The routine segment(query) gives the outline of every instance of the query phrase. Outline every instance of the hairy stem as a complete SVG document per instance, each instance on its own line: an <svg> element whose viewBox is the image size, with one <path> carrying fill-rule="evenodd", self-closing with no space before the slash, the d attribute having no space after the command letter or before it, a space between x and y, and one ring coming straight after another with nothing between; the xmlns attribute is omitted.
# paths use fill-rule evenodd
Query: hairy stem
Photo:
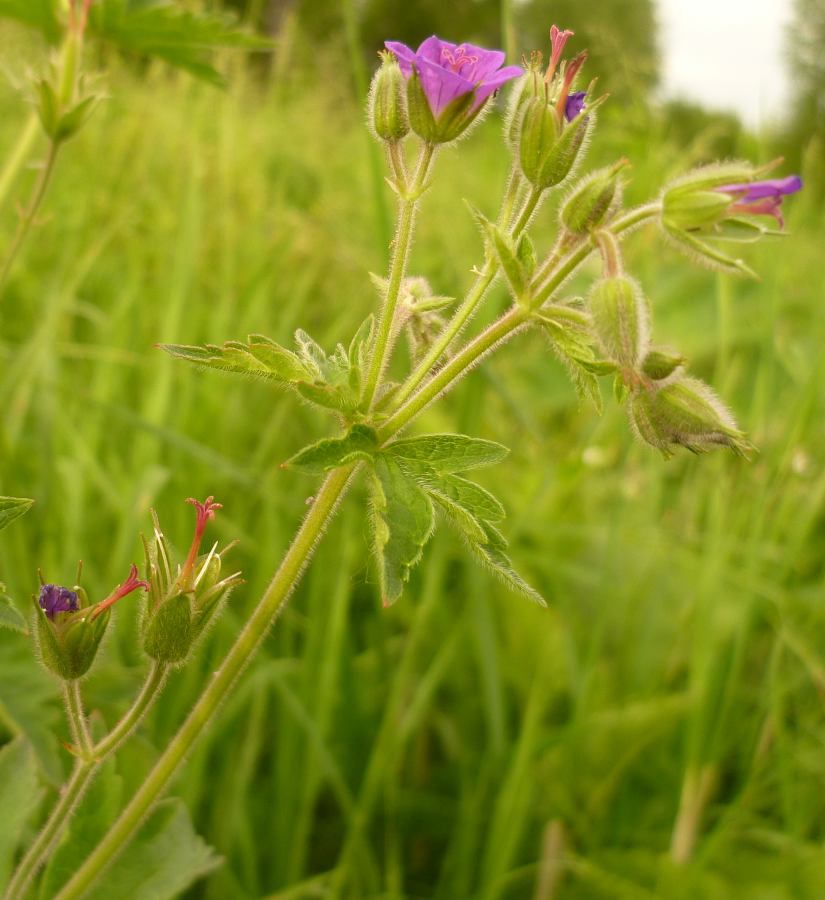
<svg viewBox="0 0 825 900"><path fill-rule="evenodd" d="M335 470L327 476L282 562L255 610L187 718L156 763L144 782L106 835L58 895L59 900L80 897L131 837L233 685L248 661L256 651L274 618L282 611L349 483L356 467L351 465Z"/></svg>
<svg viewBox="0 0 825 900"><path fill-rule="evenodd" d="M17 141L8 156L0 174L0 208L4 205L6 198L20 171L26 158L31 150L39 131L39 121L36 113L32 112L20 132Z"/></svg>
<svg viewBox="0 0 825 900"><path fill-rule="evenodd" d="M57 154L60 144L52 139L49 145L47 157L36 181L28 204L21 217L18 227L7 252L0 274L0 298L15 260L21 249L44 198L53 173Z"/></svg>
<svg viewBox="0 0 825 900"><path fill-rule="evenodd" d="M143 783L109 831L54 900L74 900L84 893L130 840L140 824L216 711L259 646L269 626L285 607L318 542L348 487L358 464L349 464L328 474L283 560L247 623L186 719ZM513 307L457 353L381 426L377 434L384 442L406 425L437 397L451 388L482 358L525 326L532 312L521 307ZM659 205L651 204L626 213L611 225L616 234L653 217ZM561 280L595 249L590 241L561 260L557 275L550 278Z"/></svg>
<svg viewBox="0 0 825 900"><path fill-rule="evenodd" d="M399 200L399 209L387 287L362 399L363 409L370 408L391 350L394 319L407 264L415 215L420 195L424 187L436 146L426 142L422 148L412 185Z"/></svg>
<svg viewBox="0 0 825 900"><path fill-rule="evenodd" d="M496 276L499 267L496 260L489 258L479 273L470 290L453 317L425 356L402 386L398 390L394 398L394 404L397 409L409 398L457 337L477 309ZM537 207L542 195L541 191L532 189L510 233L517 239L528 223ZM509 220L521 180L515 167L511 174L498 222L501 227Z"/></svg>
<svg viewBox="0 0 825 900"><path fill-rule="evenodd" d="M28 886L68 823L72 813L82 798L104 760L119 748L141 720L162 689L168 667L153 663L141 690L131 707L109 734L94 746L87 729L81 702L78 681L66 684L66 700L73 737L83 749L84 756L77 758L75 767L45 825L19 864L4 896L5 900L15 900L24 896Z"/></svg>
<svg viewBox="0 0 825 900"><path fill-rule="evenodd" d="M141 691L130 708L108 735L92 747L92 754L95 760L99 762L118 749L139 723L160 693L164 685L168 669L165 665L153 661Z"/></svg>
<svg viewBox="0 0 825 900"><path fill-rule="evenodd" d="M70 730L77 749L84 760L88 760L91 756L93 746L86 719L78 680L64 682L64 693Z"/></svg>

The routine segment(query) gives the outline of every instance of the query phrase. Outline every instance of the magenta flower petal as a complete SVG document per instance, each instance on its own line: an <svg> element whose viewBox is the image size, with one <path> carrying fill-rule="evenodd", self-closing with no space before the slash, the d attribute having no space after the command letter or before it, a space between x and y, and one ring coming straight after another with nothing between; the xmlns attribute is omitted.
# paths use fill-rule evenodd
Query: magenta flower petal
<svg viewBox="0 0 825 900"><path fill-rule="evenodd" d="M49 619L53 621L58 612L76 612L78 608L78 597L76 593L63 586L52 584L44 584L40 590L38 600L39 604Z"/></svg>
<svg viewBox="0 0 825 900"><path fill-rule="evenodd" d="M565 106L565 119L569 122L576 118L585 108L586 91L580 91L578 92L572 92L568 95Z"/></svg>
<svg viewBox="0 0 825 900"><path fill-rule="evenodd" d="M505 60L505 54L499 50L488 50L472 44L455 44L440 39L435 34L422 42L415 53L407 45L392 41L385 42L385 47L396 55L404 77L410 78L413 70L418 72L424 93L433 115L437 119L448 105L456 99L475 91L473 113L501 85L522 74L522 68L515 66L501 68Z"/></svg>
<svg viewBox="0 0 825 900"><path fill-rule="evenodd" d="M477 87L476 92L476 102L473 108L476 108L488 98L493 92L497 90L504 84L513 79L518 77L524 72L519 66L509 66L500 70L493 76Z"/></svg>
<svg viewBox="0 0 825 900"><path fill-rule="evenodd" d="M412 65L416 58L416 54L413 50L403 43L392 41L385 41L385 47L395 55L404 76L408 78L412 75Z"/></svg>
<svg viewBox="0 0 825 900"><path fill-rule="evenodd" d="M426 58L418 57L415 66L419 74L424 92L434 117L438 118L448 104L457 98L471 92L475 87L474 83L454 72L444 69Z"/></svg>
<svg viewBox="0 0 825 900"><path fill-rule="evenodd" d="M454 50L456 45L445 42L434 35L423 41L416 52L416 56L427 59L436 64L440 64L442 57L442 49L446 47Z"/></svg>
<svg viewBox="0 0 825 900"><path fill-rule="evenodd" d="M774 197L778 198L802 190L802 179L797 175L792 175L784 178L774 179L767 179L750 183L743 183L727 185L716 188L717 192L735 194L740 202L749 202Z"/></svg>

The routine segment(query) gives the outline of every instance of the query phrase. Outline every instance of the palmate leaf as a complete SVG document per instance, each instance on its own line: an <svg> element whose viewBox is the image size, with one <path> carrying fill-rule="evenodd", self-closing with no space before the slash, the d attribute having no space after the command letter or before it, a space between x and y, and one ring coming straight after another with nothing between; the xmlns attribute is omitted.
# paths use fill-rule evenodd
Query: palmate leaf
<svg viewBox="0 0 825 900"><path fill-rule="evenodd" d="M383 604L387 606L399 599L412 568L421 558L424 546L431 536L434 525L434 513L432 503L426 492L410 477L392 457L382 455L375 460L370 489L374 532L374 545Z"/></svg>

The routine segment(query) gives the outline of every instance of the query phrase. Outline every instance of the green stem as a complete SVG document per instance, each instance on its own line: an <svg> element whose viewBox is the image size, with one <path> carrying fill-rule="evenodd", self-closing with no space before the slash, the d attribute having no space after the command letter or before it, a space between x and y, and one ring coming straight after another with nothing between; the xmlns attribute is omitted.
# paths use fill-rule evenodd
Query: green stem
<svg viewBox="0 0 825 900"><path fill-rule="evenodd" d="M92 747L92 754L95 760L99 762L118 749L139 723L162 689L164 684L168 668L154 660L140 693L130 708L108 735Z"/></svg>
<svg viewBox="0 0 825 900"><path fill-rule="evenodd" d="M455 355L400 408L393 413L382 425L378 431L378 437L381 442L388 440L441 394L445 392L499 343L509 337L526 323L530 316L530 312L520 307L513 307L474 339Z"/></svg>
<svg viewBox="0 0 825 900"><path fill-rule="evenodd" d="M31 113L20 133L17 142L7 158L0 175L0 208L4 205L7 196L30 152L39 131L39 120L36 113Z"/></svg>
<svg viewBox="0 0 825 900"><path fill-rule="evenodd" d="M64 692L71 733L83 759L88 761L91 756L93 743L89 731L83 707L79 680L64 682Z"/></svg>
<svg viewBox="0 0 825 900"><path fill-rule="evenodd" d="M499 267L497 261L489 258L465 298L453 317L425 356L397 392L393 399L395 408L399 408L414 392L460 333L467 322L475 312L496 276ZM512 238L517 238L525 228L539 203L542 192L534 188L530 193L511 232ZM512 173L499 218L499 225L502 225L509 219L520 179L516 177L516 173Z"/></svg>
<svg viewBox="0 0 825 900"><path fill-rule="evenodd" d="M131 837L143 820L158 795L164 788L260 644L274 618L282 611L347 487L356 467L352 465L335 470L327 476L282 562L255 610L187 718L132 799L113 826L58 895L56 900L67 900L81 896Z"/></svg>
<svg viewBox="0 0 825 900"><path fill-rule="evenodd" d="M325 480L275 575L244 628L177 733L113 826L54 900L74 900L82 895L131 838L159 795L164 789L258 647L272 622L285 607L317 544L348 487L357 465L351 464L332 471ZM531 317L531 311L515 306L462 349L379 429L379 437L383 442L402 428L436 397L449 389L484 356L523 327ZM624 230L653 216L659 207L653 205L629 212L614 223L614 229ZM593 246L588 244L587 253L592 252Z"/></svg>
<svg viewBox="0 0 825 900"><path fill-rule="evenodd" d="M415 213L420 195L423 189L436 146L426 142L422 148L412 186L405 196L399 198L399 210L387 288L364 390L362 405L366 411L370 408L391 349L394 318L407 265Z"/></svg>
<svg viewBox="0 0 825 900"><path fill-rule="evenodd" d="M21 861L4 895L5 900L13 900L24 897L27 887L66 826L71 815L93 779L104 759L116 750L135 728L163 687L167 667L153 663L142 689L131 707L110 733L97 744L93 746L84 718L78 682L66 684L66 699L72 732L75 740L84 747L84 756L77 759L74 769L44 827Z"/></svg>
<svg viewBox="0 0 825 900"><path fill-rule="evenodd" d="M59 143L52 140L49 145L47 157L34 186L32 194L28 205L22 216L16 232L9 247L0 274L0 298L14 262L26 238L44 198L53 173L57 154L59 147Z"/></svg>

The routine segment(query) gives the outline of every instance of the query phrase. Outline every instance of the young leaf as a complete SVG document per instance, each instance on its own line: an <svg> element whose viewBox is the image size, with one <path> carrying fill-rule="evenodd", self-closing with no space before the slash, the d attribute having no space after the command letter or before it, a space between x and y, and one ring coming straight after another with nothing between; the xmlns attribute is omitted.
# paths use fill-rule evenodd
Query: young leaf
<svg viewBox="0 0 825 900"><path fill-rule="evenodd" d="M523 257L519 255L511 237L476 210L475 215L481 225L500 264L511 291L518 302L524 296L529 276L523 261Z"/></svg>
<svg viewBox="0 0 825 900"><path fill-rule="evenodd" d="M344 465L357 459L370 458L377 450L377 438L374 430L364 425L354 425L348 434L343 438L325 439L303 449L285 463L284 467L293 468L311 474L322 474L334 468Z"/></svg>
<svg viewBox="0 0 825 900"><path fill-rule="evenodd" d="M494 464L502 460L510 451L502 445L491 441L458 434L435 434L399 440L387 446L385 452L399 462L404 468L411 469L419 468L423 465L439 473L453 473Z"/></svg>
<svg viewBox="0 0 825 900"><path fill-rule="evenodd" d="M399 599L412 568L420 559L425 545L432 533L434 522L432 503L427 495L402 469L392 458L380 456L375 460L374 476L371 480L371 497L374 526L374 543L383 604L387 606Z"/></svg>
<svg viewBox="0 0 825 900"><path fill-rule="evenodd" d="M27 633L28 629L27 624L25 619L17 609L5 592L5 585L0 582L0 628L6 628L17 631L21 633Z"/></svg>
<svg viewBox="0 0 825 900"><path fill-rule="evenodd" d="M29 499L0 496L0 531L16 519L25 514L33 505L34 501Z"/></svg>
<svg viewBox="0 0 825 900"><path fill-rule="evenodd" d="M158 347L174 357L188 361L200 366L243 374L248 374L290 383L313 377L297 356L274 342L260 335L251 335L248 344L236 341L229 341L220 346L208 344L199 346L168 344L159 344Z"/></svg>

